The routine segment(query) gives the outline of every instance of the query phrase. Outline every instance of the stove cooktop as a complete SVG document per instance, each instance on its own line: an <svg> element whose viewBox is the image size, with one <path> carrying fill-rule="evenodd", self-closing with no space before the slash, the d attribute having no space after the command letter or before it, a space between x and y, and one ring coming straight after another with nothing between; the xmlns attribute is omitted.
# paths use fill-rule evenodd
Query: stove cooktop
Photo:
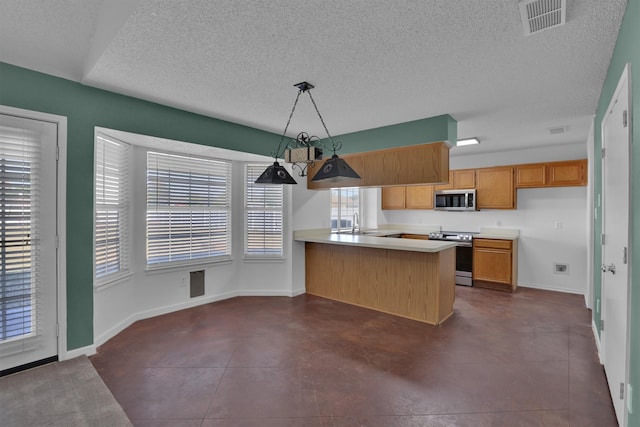
<svg viewBox="0 0 640 427"><path fill-rule="evenodd" d="M472 232L448 231L443 231L439 232L433 232L429 233L429 239L434 240L443 240L458 241L467 242L465 241L471 242L474 235L479 233Z"/></svg>

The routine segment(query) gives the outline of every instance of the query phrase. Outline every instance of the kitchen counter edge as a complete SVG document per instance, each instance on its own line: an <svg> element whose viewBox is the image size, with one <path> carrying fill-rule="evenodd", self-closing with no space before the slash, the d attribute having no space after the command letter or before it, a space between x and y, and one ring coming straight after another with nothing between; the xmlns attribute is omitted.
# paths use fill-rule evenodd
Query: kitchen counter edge
<svg viewBox="0 0 640 427"><path fill-rule="evenodd" d="M381 249L400 250L407 251L436 253L456 246L456 243L442 241L407 239L375 236L373 235L361 235L341 234L333 233L322 230L295 230L294 235L294 241L351 246L367 247Z"/></svg>

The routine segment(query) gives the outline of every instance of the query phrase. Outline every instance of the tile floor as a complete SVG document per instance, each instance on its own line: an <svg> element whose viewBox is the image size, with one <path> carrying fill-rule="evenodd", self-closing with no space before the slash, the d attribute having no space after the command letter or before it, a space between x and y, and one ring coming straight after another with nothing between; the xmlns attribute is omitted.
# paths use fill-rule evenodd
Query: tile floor
<svg viewBox="0 0 640 427"><path fill-rule="evenodd" d="M99 348L92 362L135 426L221 426L262 427L279 426L476 426L617 426L602 367L598 362L588 311L581 296L521 288L513 295L484 289L456 287L455 314L440 328L308 295L294 297L246 297L236 298L137 322Z"/></svg>

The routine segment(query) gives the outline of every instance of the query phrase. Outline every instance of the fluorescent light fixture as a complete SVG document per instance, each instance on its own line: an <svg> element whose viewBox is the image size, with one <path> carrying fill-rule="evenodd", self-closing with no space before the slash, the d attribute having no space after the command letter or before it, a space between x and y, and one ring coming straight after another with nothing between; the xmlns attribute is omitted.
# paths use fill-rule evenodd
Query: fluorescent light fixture
<svg viewBox="0 0 640 427"><path fill-rule="evenodd" d="M479 138L473 137L475 138L470 138L457 140L457 142L456 146L462 146L479 144L481 142L477 139Z"/></svg>

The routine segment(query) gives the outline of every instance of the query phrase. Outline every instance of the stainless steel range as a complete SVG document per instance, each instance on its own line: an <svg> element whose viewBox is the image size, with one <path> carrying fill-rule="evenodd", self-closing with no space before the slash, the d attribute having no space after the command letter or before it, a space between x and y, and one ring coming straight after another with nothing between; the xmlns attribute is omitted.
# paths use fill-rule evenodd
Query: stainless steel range
<svg viewBox="0 0 640 427"><path fill-rule="evenodd" d="M470 232L446 231L429 233L429 240L439 240L455 242L457 244L456 251L456 273L455 282L457 285L472 286L473 256L473 236L478 233Z"/></svg>

